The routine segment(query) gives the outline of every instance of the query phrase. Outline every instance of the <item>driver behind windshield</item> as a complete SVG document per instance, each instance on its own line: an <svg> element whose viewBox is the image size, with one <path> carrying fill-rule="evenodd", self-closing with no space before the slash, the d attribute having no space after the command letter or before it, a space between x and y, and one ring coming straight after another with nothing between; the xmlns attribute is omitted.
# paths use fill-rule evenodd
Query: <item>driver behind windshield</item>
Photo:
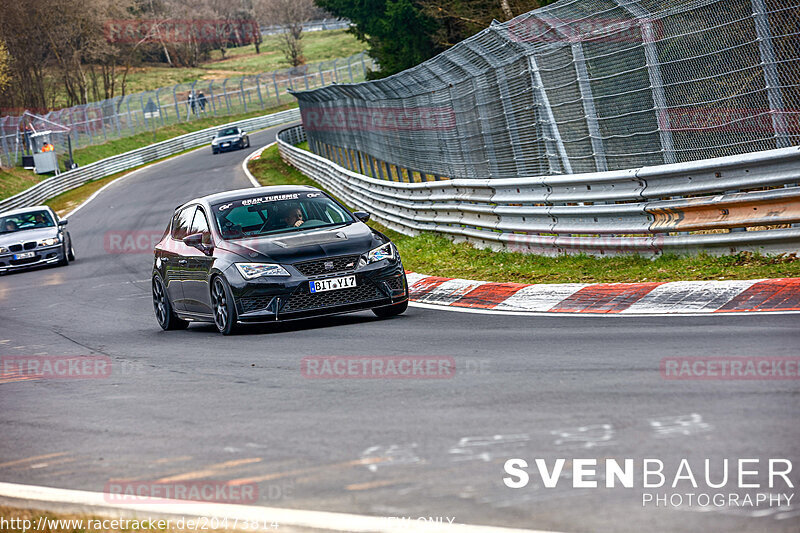
<svg viewBox="0 0 800 533"><path fill-rule="evenodd" d="M5 223L4 228L4 232L13 232L18 230L18 226L16 222L12 220L7 220Z"/></svg>
<svg viewBox="0 0 800 533"><path fill-rule="evenodd" d="M304 223L304 219L302 211L298 205L294 204L290 204L284 207L284 213L283 220L287 227L299 227Z"/></svg>
<svg viewBox="0 0 800 533"><path fill-rule="evenodd" d="M34 222L36 227L47 227L51 226L51 223L48 216L47 218L44 213L40 212L35 214L34 218Z"/></svg>

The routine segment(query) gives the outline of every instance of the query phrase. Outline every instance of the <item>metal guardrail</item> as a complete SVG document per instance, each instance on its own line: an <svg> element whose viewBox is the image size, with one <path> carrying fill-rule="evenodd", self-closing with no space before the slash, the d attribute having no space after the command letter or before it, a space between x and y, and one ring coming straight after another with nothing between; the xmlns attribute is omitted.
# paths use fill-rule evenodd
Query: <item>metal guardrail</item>
<svg viewBox="0 0 800 533"><path fill-rule="evenodd" d="M293 146L307 139L302 125L282 130L278 135L278 146L283 159L355 207L371 212L376 220L398 232L412 235L423 231L438 232L485 247L550 255L585 253L593 255L683 253L731 254L743 250L771 253L800 252L800 174L800 146L691 162L595 173L506 179L463 179L417 182L400 182L372 178L340 166L330 160Z"/></svg>
<svg viewBox="0 0 800 533"><path fill-rule="evenodd" d="M183 135L95 162L80 168L69 171L43 181L18 194L0 202L0 211L41 204L48 199L78 187L88 182L145 164L183 151L210 143L213 136L220 129L229 126L240 126L248 132L298 120L300 116L298 108L212 127Z"/></svg>

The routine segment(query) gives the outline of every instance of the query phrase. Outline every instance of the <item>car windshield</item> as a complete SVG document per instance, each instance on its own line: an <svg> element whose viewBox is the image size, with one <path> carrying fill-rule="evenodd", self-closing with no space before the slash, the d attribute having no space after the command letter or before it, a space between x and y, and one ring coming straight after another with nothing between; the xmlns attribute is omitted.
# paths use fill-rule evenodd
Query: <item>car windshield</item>
<svg viewBox="0 0 800 533"><path fill-rule="evenodd" d="M347 224L355 222L350 213L322 192L301 192L248 198L214 205L212 207L221 235L226 239L250 238L254 237L300 231L308 229Z"/></svg>
<svg viewBox="0 0 800 533"><path fill-rule="evenodd" d="M41 210L22 213L0 217L0 233L9 233L22 230L51 227L55 227L55 222L48 211Z"/></svg>
<svg viewBox="0 0 800 533"><path fill-rule="evenodd" d="M222 137L226 136L237 135L239 132L238 128L225 128L227 129L220 130L218 133L218 137Z"/></svg>

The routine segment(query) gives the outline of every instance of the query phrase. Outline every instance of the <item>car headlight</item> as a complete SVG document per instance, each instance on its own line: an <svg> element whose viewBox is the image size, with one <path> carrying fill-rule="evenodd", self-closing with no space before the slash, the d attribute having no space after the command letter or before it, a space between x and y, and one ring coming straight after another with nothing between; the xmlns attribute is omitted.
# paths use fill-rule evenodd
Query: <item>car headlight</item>
<svg viewBox="0 0 800 533"><path fill-rule="evenodd" d="M8 253L8 249L4 247L0 247L0 254L3 254Z"/></svg>
<svg viewBox="0 0 800 533"><path fill-rule="evenodd" d="M265 276L290 276L290 273L280 265L276 264L258 263L234 263L244 279L249 280Z"/></svg>
<svg viewBox="0 0 800 533"><path fill-rule="evenodd" d="M58 244L60 241L60 239L56 237L57 238L50 238L39 241L38 244L40 246L52 246Z"/></svg>
<svg viewBox="0 0 800 533"><path fill-rule="evenodd" d="M385 259L395 259L396 256L395 249L391 242L389 242L374 249L367 253L367 263L371 263L379 261Z"/></svg>

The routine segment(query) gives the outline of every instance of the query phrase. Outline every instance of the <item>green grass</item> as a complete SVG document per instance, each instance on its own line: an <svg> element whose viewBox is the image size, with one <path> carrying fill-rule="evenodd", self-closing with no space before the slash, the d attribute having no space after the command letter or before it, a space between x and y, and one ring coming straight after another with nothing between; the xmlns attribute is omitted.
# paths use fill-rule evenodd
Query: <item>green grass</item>
<svg viewBox="0 0 800 533"><path fill-rule="evenodd" d="M147 91L180 83L189 83L195 80L221 79L249 74L257 74L291 67L280 50L277 35L264 37L260 53L256 54L254 45L228 49L224 60L219 50L211 51L211 59L194 68L178 67L170 67L166 64L132 67L128 74L126 82L126 93L130 94ZM304 54L307 63L313 63L351 56L364 50L364 45L345 30L330 30L303 34ZM66 107L66 96L62 94L57 96L55 107ZM117 84L121 84L121 72ZM53 83L59 82L53 78Z"/></svg>
<svg viewBox="0 0 800 533"><path fill-rule="evenodd" d="M387 229L370 220L370 225L388 235L397 245L407 269L424 274L489 281L532 283L676 281L683 280L710 280L800 277L800 259L794 254L786 256L769 256L747 253L718 257L705 255L689 256L664 255L654 259L636 256L623 256L599 258L583 255L548 257L510 252L496 252L477 248L465 243L454 243L445 237L430 233L409 237ZM317 183L283 162L276 147L263 151L261 158L250 163L250 170L263 185L291 184L320 186Z"/></svg>

